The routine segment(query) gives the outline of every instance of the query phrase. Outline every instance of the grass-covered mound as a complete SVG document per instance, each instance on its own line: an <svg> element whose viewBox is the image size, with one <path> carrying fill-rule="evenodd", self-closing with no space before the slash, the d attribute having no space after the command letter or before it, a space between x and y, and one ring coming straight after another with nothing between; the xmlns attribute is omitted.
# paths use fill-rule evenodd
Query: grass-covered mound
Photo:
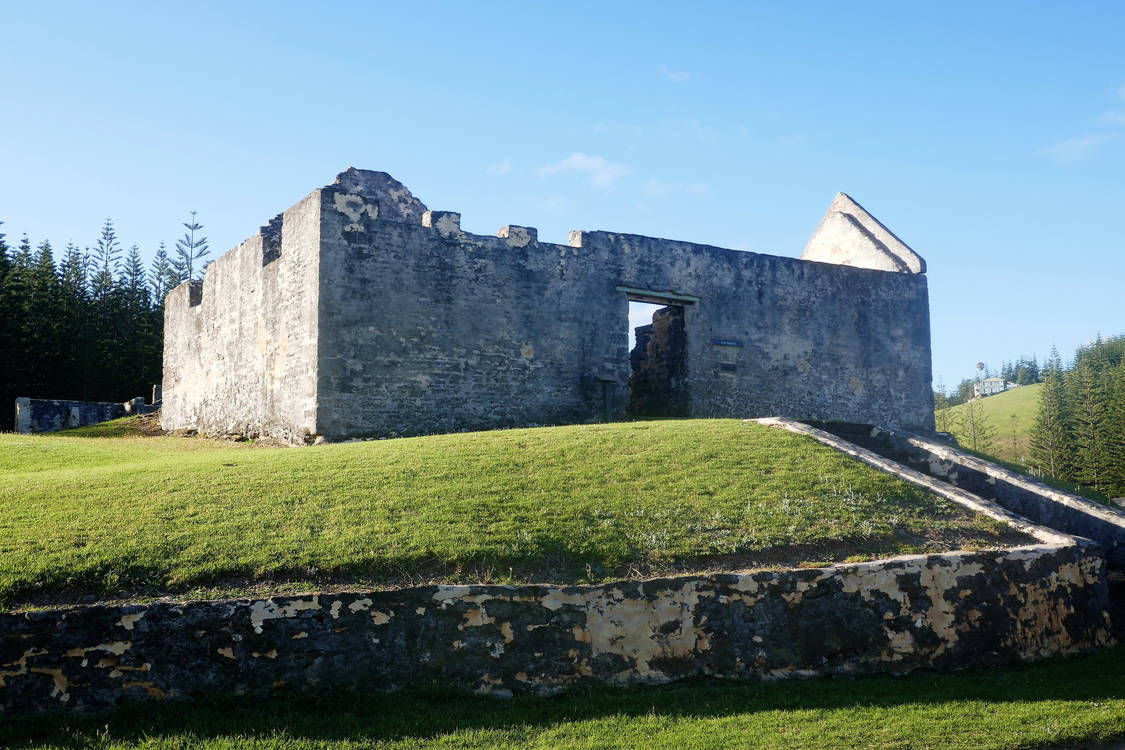
<svg viewBox="0 0 1125 750"><path fill-rule="evenodd" d="M108 421L75 428L70 428L54 433L59 436L99 438L112 438L146 436L155 436L163 434L156 414L150 415L124 417Z"/></svg>
<svg viewBox="0 0 1125 750"><path fill-rule="evenodd" d="M203 596L350 585L488 581L594 582L631 575L817 562L1029 541L1013 530L873 469L802 436L734 420L682 420L512 430L294 448L268 448L190 438L128 436L95 439L57 435L0 435L0 605L88 595L107 597L176 593Z"/></svg>

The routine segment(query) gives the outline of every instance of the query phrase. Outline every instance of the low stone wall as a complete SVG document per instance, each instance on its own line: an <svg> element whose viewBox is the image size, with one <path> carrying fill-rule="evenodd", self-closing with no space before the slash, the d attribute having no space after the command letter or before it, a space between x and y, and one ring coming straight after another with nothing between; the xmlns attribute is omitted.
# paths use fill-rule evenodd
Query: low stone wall
<svg viewBox="0 0 1125 750"><path fill-rule="evenodd" d="M492 694L551 693L586 683L659 683L688 677L777 678L907 671L922 667L950 669L1035 658L1102 645L1110 640L1104 562L1095 546L1072 542L1007 549L917 556L829 567L621 582L598 586L429 586L394 591L286 597L256 600L81 607L0 615L0 708L10 714L55 709L100 709L133 699L181 699L215 691L264 693L275 687L361 686L378 691L441 684Z"/></svg>
<svg viewBox="0 0 1125 750"><path fill-rule="evenodd" d="M102 422L135 413L144 413L145 409L144 399L139 397L123 403L21 398L15 400L15 431L21 433L50 432Z"/></svg>
<svg viewBox="0 0 1125 750"><path fill-rule="evenodd" d="M1092 539L1104 547L1110 572L1116 579L1125 576L1125 513L1054 488L958 450L907 432L850 423L805 421L811 425L981 497L993 500L999 505L1036 523L1062 532Z"/></svg>

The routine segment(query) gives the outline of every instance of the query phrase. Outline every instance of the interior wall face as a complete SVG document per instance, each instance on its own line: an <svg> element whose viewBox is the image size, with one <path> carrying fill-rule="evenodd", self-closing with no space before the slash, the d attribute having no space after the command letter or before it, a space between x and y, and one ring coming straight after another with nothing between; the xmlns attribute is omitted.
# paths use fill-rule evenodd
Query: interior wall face
<svg viewBox="0 0 1125 750"><path fill-rule="evenodd" d="M699 297L686 310L688 388L691 416L755 417L771 415L848 420L923 430L933 430L927 287L923 275L892 273L741 252L683 242L600 232L573 233L571 246L537 242L533 237L498 238L363 216L356 222L354 205L341 212L333 187L322 192L317 431L332 439L375 434L410 434L519 425L595 421L602 415L602 381L613 394L612 416L622 418L628 402L627 298L620 286Z"/></svg>
<svg viewBox="0 0 1125 750"><path fill-rule="evenodd" d="M839 266L646 237L598 232L582 232L577 240L610 262L604 272L623 285L695 296L700 301L685 307L688 375L692 415L747 417L783 414L830 414L832 419L850 419L927 430L933 430L928 299L925 276Z"/></svg>
<svg viewBox="0 0 1125 750"><path fill-rule="evenodd" d="M183 283L170 293L165 304L164 397L161 418L164 429L191 429L207 434L267 435L295 441L316 432L317 271L319 264L319 198L315 193L285 212L280 238L264 237L261 232L209 264L203 282ZM268 261L280 248L280 256Z"/></svg>

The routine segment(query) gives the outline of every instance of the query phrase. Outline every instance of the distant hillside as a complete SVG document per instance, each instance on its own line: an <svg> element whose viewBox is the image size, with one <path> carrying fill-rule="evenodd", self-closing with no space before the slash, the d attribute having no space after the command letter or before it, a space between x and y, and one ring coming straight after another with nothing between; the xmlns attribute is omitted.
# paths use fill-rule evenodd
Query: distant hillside
<svg viewBox="0 0 1125 750"><path fill-rule="evenodd" d="M994 429L995 439L987 453L1005 460L1027 465L1030 437L1038 407L1039 394L1043 384L1021 386L977 401L973 404L982 410L988 423ZM966 439L963 431L959 426L969 405L961 404L949 409L950 431L964 444ZM939 411L937 415L938 429L942 429L942 416Z"/></svg>

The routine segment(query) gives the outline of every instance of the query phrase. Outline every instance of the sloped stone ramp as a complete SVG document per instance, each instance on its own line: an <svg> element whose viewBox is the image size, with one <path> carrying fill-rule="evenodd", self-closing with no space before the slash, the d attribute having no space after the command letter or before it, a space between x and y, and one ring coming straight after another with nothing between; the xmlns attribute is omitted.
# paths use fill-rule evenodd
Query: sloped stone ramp
<svg viewBox="0 0 1125 750"><path fill-rule="evenodd" d="M1125 637L1125 515L1114 509L1066 492L935 440L905 431L846 422L838 422L767 418L754 421L806 435L875 467L1025 530L1033 527L1096 549L1105 559L1109 599L1108 608L1118 638Z"/></svg>

